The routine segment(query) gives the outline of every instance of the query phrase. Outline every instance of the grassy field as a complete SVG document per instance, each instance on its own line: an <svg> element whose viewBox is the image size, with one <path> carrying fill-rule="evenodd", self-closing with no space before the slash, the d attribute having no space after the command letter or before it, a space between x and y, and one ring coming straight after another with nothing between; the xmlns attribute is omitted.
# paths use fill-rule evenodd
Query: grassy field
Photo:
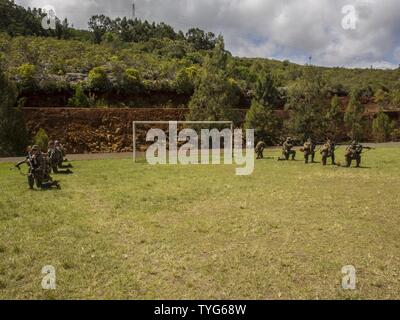
<svg viewBox="0 0 400 320"><path fill-rule="evenodd" d="M142 163L134 165L131 160L74 161L74 175L58 177L62 184L61 191L29 191L24 176L10 169L10 164L0 164L0 298L71 299L91 298L124 299L374 299L400 298L400 148L383 148L365 154L363 169L349 169L317 164L305 166L301 161L284 163L271 159L258 161L253 176L235 177L235 166L152 166ZM41 268L46 265L54 265L57 273L57 290L48 291L41 289ZM357 291L344 291L341 287L342 275L341 270L347 264L357 268ZM277 157L280 151L268 151L268 156ZM337 155L342 160L343 151Z"/></svg>

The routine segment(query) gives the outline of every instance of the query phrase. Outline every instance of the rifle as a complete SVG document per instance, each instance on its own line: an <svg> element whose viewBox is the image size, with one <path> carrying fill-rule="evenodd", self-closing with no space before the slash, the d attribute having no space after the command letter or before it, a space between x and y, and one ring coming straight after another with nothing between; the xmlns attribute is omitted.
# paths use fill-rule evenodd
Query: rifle
<svg viewBox="0 0 400 320"><path fill-rule="evenodd" d="M18 170L19 174L23 176L27 176L28 175L23 173L22 174L21 169L19 165L21 164L18 164L10 168L10 171L14 170Z"/></svg>
<svg viewBox="0 0 400 320"><path fill-rule="evenodd" d="M373 150L376 150L376 148L370 147L364 147L363 145L361 153L364 153L369 152ZM364 149L368 150L369 151L364 151Z"/></svg>

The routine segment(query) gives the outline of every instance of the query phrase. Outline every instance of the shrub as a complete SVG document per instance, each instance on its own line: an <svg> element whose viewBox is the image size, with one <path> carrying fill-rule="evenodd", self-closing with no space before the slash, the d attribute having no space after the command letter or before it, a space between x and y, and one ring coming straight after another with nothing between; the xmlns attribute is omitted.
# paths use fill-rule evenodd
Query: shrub
<svg viewBox="0 0 400 320"><path fill-rule="evenodd" d="M75 88L75 92L73 97L68 100L68 106L75 107L88 107L90 104L89 100L80 84L78 84Z"/></svg>
<svg viewBox="0 0 400 320"><path fill-rule="evenodd" d="M30 64L24 64L17 68L17 69L16 73L20 81L19 83L19 87L21 91L33 91L35 90L37 86L35 78L36 72L36 68L34 65Z"/></svg>
<svg viewBox="0 0 400 320"><path fill-rule="evenodd" d="M95 67L89 72L88 79L90 88L94 91L97 91L104 92L110 89L111 85L109 80L107 76L105 68L101 67Z"/></svg>
<svg viewBox="0 0 400 320"><path fill-rule="evenodd" d="M47 149L49 138L45 130L41 128L40 128L36 134L34 138L34 144L39 146L44 153Z"/></svg>
<svg viewBox="0 0 400 320"><path fill-rule="evenodd" d="M127 69L126 69L123 75L122 84L122 88L124 92L129 94L132 93L136 93L140 91L142 87L142 84L140 74L138 70L134 68L129 68Z"/></svg>
<svg viewBox="0 0 400 320"><path fill-rule="evenodd" d="M179 70L176 76L175 80L175 84L176 92L179 94L190 94L193 92L194 88L195 79L198 72L198 68L191 66L193 67L185 68Z"/></svg>
<svg viewBox="0 0 400 320"><path fill-rule="evenodd" d="M26 79L32 79L35 75L36 71L36 67L34 65L30 64L24 64L17 68L17 73L21 78Z"/></svg>

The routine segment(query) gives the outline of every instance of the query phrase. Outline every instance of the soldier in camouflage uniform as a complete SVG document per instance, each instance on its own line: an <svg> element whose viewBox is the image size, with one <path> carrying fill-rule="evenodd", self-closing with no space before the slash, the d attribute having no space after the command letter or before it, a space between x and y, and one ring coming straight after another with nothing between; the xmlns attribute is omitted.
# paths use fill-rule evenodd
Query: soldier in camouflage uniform
<svg viewBox="0 0 400 320"><path fill-rule="evenodd" d="M283 146L283 159L282 157L277 160L284 160L288 161L290 158L291 156L292 160L295 160L296 152L297 151L293 150L294 146L294 142L292 138L290 137L288 137L284 143Z"/></svg>
<svg viewBox="0 0 400 320"><path fill-rule="evenodd" d="M25 159L26 160L21 161L14 166L19 169L21 168L19 167L23 164L28 164L32 156L32 147L30 146L28 146L26 150L27 154L27 155Z"/></svg>
<svg viewBox="0 0 400 320"><path fill-rule="evenodd" d="M322 162L325 167L326 167L328 158L331 158L332 160L332 165L336 165L335 158L335 153L336 147L334 142L329 139L328 139L325 144L321 147L321 151L320 152L322 156Z"/></svg>
<svg viewBox="0 0 400 320"><path fill-rule="evenodd" d="M351 142L353 143L346 149L345 159L346 157L346 165L347 167L351 167L352 161L355 160L356 162L356 167L359 168L361 164L361 156L363 152L364 148L365 149L371 150L372 148L363 146L356 141Z"/></svg>
<svg viewBox="0 0 400 320"><path fill-rule="evenodd" d="M263 153L266 147L266 144L262 141L258 142L258 143L255 148L255 151L257 155L257 159L262 159L264 158Z"/></svg>
<svg viewBox="0 0 400 320"><path fill-rule="evenodd" d="M50 163L50 166L55 174L70 174L73 172L72 171L68 169L63 171L58 169L63 168L68 168L72 167L71 165L67 166L62 165L63 161L64 155L63 149L61 145L58 141L52 142L54 141L49 141L48 147L48 151L47 155Z"/></svg>
<svg viewBox="0 0 400 320"><path fill-rule="evenodd" d="M316 146L312 139L310 138L304 143L303 150L305 159L305 163L308 164L310 156L311 156L311 162L314 163L315 163L315 152Z"/></svg>
<svg viewBox="0 0 400 320"><path fill-rule="evenodd" d="M50 175L49 164L46 159L46 155L42 154L39 146L36 145L32 147L31 151L28 155L27 159L17 164L18 169L22 163L27 163L29 167L28 178L28 183L31 190L36 183L37 188L44 189L49 189L53 187L60 188L58 181L53 181Z"/></svg>

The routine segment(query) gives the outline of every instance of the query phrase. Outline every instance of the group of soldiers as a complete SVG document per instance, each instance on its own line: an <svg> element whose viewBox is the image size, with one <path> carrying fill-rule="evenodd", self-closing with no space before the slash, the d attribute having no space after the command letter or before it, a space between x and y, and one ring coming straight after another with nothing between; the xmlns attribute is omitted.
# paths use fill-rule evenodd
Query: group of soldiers
<svg viewBox="0 0 400 320"><path fill-rule="evenodd" d="M317 144L310 137L304 144L300 151L304 153L304 159L306 164L311 163L315 163L315 154L319 151L322 157L322 164L326 166L330 157L333 165L338 165L335 160L335 152L338 148L334 142L330 139L327 139L325 143L324 142L317 151ZM361 160L364 149L372 150L372 148L364 146L354 140L346 149L345 155L346 167L351 167L353 161L357 162L355 167L359 168L361 164ZM277 160L284 161L295 160L297 152L294 150L295 144L295 140L289 136L284 142L282 146L282 156ZM263 155L266 145L262 140L256 146L255 151L257 155L257 159L263 159Z"/></svg>
<svg viewBox="0 0 400 320"><path fill-rule="evenodd" d="M16 164L16 168L20 169L21 164L28 164L28 175L27 173L29 188L33 189L35 185L39 189L48 189L55 188L60 189L60 185L58 181L54 180L51 176L51 173L58 174L72 174L71 170L72 164L64 165L66 153L65 149L59 141L49 141L47 149L47 153L42 152L41 148L37 145L29 146L27 149L27 154L26 159ZM62 169L68 169L66 170L60 170Z"/></svg>

